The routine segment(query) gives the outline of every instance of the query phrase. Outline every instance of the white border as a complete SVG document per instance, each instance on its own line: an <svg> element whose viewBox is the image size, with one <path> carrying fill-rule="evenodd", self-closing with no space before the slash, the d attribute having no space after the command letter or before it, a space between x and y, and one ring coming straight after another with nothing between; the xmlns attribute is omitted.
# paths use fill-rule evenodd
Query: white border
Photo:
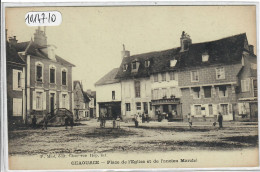
<svg viewBox="0 0 260 172"><path fill-rule="evenodd" d="M124 6L129 5L133 6L142 5L152 6L161 5L255 5L256 7L257 46L257 54L259 55L260 52L259 47L259 10L259 1L254 0L250 1L244 1L240 0L234 1L235 0L227 1L222 0L218 1L198 1L194 0L186 1L163 1L159 0L155 1L144 0L140 1L127 1L95 0L95 2L91 2L88 0L74 1L72 4L71 0L55 0L55 3L51 0L46 0L43 2L35 2L35 0L2 0L1 5L1 44L2 42L1 51L1 91L0 95L1 95L1 130L1 171L8 171L8 155L7 122L7 109L6 104L7 100L6 81L6 61L5 57L6 55L5 48L6 50L5 37L5 21L5 7L18 7L41 6ZM229 171L240 170L252 170L256 171L260 169L259 167L243 167L241 168L187 168L155 169L144 169L140 170L136 169L111 169L108 171L171 171L175 170L182 171L203 171L224 170ZM104 170L96 169L91 169L87 170L76 170L79 171L107 171L109 170L103 169ZM260 70L258 71L258 90L260 85ZM260 60L258 60L258 64L259 70L260 68ZM62 170L65 171L76 171L74 170ZM258 98L260 96L260 92L258 91ZM60 170L49 170L52 171L62 171ZM47 171L45 170L36 170L39 171ZM258 106L260 104L258 101ZM23 171L22 169L18 171ZM259 117L258 120L259 123Z"/></svg>

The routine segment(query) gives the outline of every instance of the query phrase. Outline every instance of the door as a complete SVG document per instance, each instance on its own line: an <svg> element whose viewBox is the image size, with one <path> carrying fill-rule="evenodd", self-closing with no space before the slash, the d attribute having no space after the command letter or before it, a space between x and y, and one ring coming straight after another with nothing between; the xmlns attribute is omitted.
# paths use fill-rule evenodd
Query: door
<svg viewBox="0 0 260 172"><path fill-rule="evenodd" d="M54 115L55 103L55 93L51 93L50 96L50 111L51 115Z"/></svg>
<svg viewBox="0 0 260 172"><path fill-rule="evenodd" d="M148 106L147 102L143 102L144 113L147 114L148 114Z"/></svg>
<svg viewBox="0 0 260 172"><path fill-rule="evenodd" d="M163 112L168 113L169 112L168 105L163 105Z"/></svg>

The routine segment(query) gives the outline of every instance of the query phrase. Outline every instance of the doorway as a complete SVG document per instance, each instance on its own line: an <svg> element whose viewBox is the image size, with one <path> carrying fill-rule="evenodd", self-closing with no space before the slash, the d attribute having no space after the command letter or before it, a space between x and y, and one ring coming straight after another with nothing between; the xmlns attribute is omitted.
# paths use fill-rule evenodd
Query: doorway
<svg viewBox="0 0 260 172"><path fill-rule="evenodd" d="M55 103L55 93L51 93L50 96L50 111L51 115L54 115Z"/></svg>
<svg viewBox="0 0 260 172"><path fill-rule="evenodd" d="M143 102L144 113L147 114L148 114L148 103L147 102Z"/></svg>

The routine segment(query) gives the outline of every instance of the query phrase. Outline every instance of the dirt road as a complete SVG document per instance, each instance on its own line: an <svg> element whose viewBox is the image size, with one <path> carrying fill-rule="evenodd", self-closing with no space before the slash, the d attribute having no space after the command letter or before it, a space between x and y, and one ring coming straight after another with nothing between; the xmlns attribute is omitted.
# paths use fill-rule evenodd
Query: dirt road
<svg viewBox="0 0 260 172"><path fill-rule="evenodd" d="M9 132L9 151L10 155L17 155L21 154L26 155L32 155L48 153L62 153L107 152L143 152L166 151L197 150L229 150L247 148L255 148L258 144L258 129L256 123L240 123L230 122L224 123L224 128L222 129L213 126L209 123L194 123L193 127L190 129L186 123L178 122L153 122L141 124L139 128L135 128L133 123L121 123L121 129L113 129L111 121L106 123L106 128L99 128L99 123L93 120L91 121L83 122L83 125L72 127L74 129L62 127L49 127L48 130L34 129L15 130Z"/></svg>

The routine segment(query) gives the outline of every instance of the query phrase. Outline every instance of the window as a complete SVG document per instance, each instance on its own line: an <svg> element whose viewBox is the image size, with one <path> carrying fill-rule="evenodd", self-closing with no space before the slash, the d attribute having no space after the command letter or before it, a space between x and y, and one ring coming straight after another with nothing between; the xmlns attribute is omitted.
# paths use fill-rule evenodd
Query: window
<svg viewBox="0 0 260 172"><path fill-rule="evenodd" d="M140 97L140 81L135 81L135 95L136 97Z"/></svg>
<svg viewBox="0 0 260 172"><path fill-rule="evenodd" d="M170 95L173 99L176 95L177 91L175 87L171 87L170 90Z"/></svg>
<svg viewBox="0 0 260 172"><path fill-rule="evenodd" d="M64 68L62 71L62 85L67 85L67 72Z"/></svg>
<svg viewBox="0 0 260 172"><path fill-rule="evenodd" d="M129 103L124 104L126 105L126 111L131 111L131 104Z"/></svg>
<svg viewBox="0 0 260 172"><path fill-rule="evenodd" d="M150 111L152 111L152 103L150 102L149 101Z"/></svg>
<svg viewBox="0 0 260 172"><path fill-rule="evenodd" d="M193 92L193 98L196 99L200 98L200 87L194 87L196 88L192 88Z"/></svg>
<svg viewBox="0 0 260 172"><path fill-rule="evenodd" d="M191 71L191 82L198 82L199 80L198 71Z"/></svg>
<svg viewBox="0 0 260 172"><path fill-rule="evenodd" d="M136 62L132 62L132 69L137 69L137 67Z"/></svg>
<svg viewBox="0 0 260 172"><path fill-rule="evenodd" d="M43 68L41 64L37 64L36 69L36 81L41 82L43 82Z"/></svg>
<svg viewBox="0 0 260 172"><path fill-rule="evenodd" d="M177 61L178 60L170 60L170 67L174 67L176 65Z"/></svg>
<svg viewBox="0 0 260 172"><path fill-rule="evenodd" d="M123 71L126 71L128 67L127 63L126 65L125 63L123 66Z"/></svg>
<svg viewBox="0 0 260 172"><path fill-rule="evenodd" d="M244 80L241 80L241 90L242 92L246 92L250 91L250 78L248 78Z"/></svg>
<svg viewBox="0 0 260 172"><path fill-rule="evenodd" d="M213 108L212 104L210 104L208 105L209 109L209 115L213 115Z"/></svg>
<svg viewBox="0 0 260 172"><path fill-rule="evenodd" d="M227 91L227 87L225 86L219 86L219 96L222 97L227 97L228 95Z"/></svg>
<svg viewBox="0 0 260 172"><path fill-rule="evenodd" d="M67 100L67 94L62 94L62 108L66 108L67 107L66 100L67 102L66 98Z"/></svg>
<svg viewBox="0 0 260 172"><path fill-rule="evenodd" d="M17 70L13 69L13 90L21 90L22 86L22 71Z"/></svg>
<svg viewBox="0 0 260 172"><path fill-rule="evenodd" d="M201 115L201 105L194 105L195 111L195 115Z"/></svg>
<svg viewBox="0 0 260 172"><path fill-rule="evenodd" d="M166 73L162 73L161 76L162 74L162 81L166 81Z"/></svg>
<svg viewBox="0 0 260 172"><path fill-rule="evenodd" d="M55 83L55 68L53 67L51 68L50 69L50 83Z"/></svg>
<svg viewBox="0 0 260 172"><path fill-rule="evenodd" d="M209 58L209 57L208 53L203 53L202 56L202 62L207 62Z"/></svg>
<svg viewBox="0 0 260 172"><path fill-rule="evenodd" d="M175 80L175 73L174 72L170 72L170 80Z"/></svg>
<svg viewBox="0 0 260 172"><path fill-rule="evenodd" d="M225 72L223 67L218 67L220 68L216 68L216 79L225 79Z"/></svg>
<svg viewBox="0 0 260 172"><path fill-rule="evenodd" d="M158 94L159 90L158 89L154 89L153 92L153 99L158 99Z"/></svg>
<svg viewBox="0 0 260 172"><path fill-rule="evenodd" d="M22 116L22 99L17 98L13 98L13 116Z"/></svg>
<svg viewBox="0 0 260 172"><path fill-rule="evenodd" d="M43 100L42 95L44 93L40 92L36 92L36 109L40 110L43 109L42 105L43 103L43 101L42 98Z"/></svg>
<svg viewBox="0 0 260 172"><path fill-rule="evenodd" d="M211 98L211 86L208 86L204 87L204 94L205 98Z"/></svg>
<svg viewBox="0 0 260 172"><path fill-rule="evenodd" d="M150 62L151 61L147 60L145 62L145 67L149 67L150 66Z"/></svg>
<svg viewBox="0 0 260 172"><path fill-rule="evenodd" d="M112 91L112 100L115 100L115 91Z"/></svg>
<svg viewBox="0 0 260 172"><path fill-rule="evenodd" d="M154 74L154 82L158 82L158 74Z"/></svg>
<svg viewBox="0 0 260 172"><path fill-rule="evenodd" d="M136 110L141 110L141 103L140 102L136 102Z"/></svg>
<svg viewBox="0 0 260 172"><path fill-rule="evenodd" d="M167 98L167 89L166 88L162 88L162 98Z"/></svg>
<svg viewBox="0 0 260 172"><path fill-rule="evenodd" d="M222 115L228 115L228 104L220 104L221 111Z"/></svg>

